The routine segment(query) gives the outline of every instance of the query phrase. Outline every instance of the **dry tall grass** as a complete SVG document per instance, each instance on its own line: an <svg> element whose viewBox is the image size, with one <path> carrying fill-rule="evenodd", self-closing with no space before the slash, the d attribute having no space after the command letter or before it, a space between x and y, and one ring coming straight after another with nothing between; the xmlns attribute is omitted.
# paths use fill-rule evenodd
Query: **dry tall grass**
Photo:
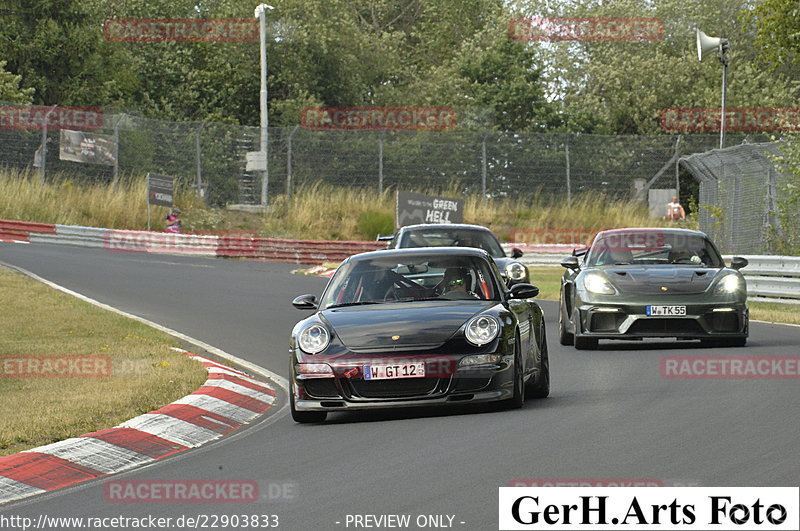
<svg viewBox="0 0 800 531"><path fill-rule="evenodd" d="M8 169L0 171L0 218L36 222L124 229L147 229L146 180L142 177L121 180L116 188L104 183L94 184L77 183L59 176L49 177L45 184L41 184L38 176L27 170ZM164 207L152 207L152 225L156 231L163 228L161 220L167 213ZM191 204L200 203L189 194L181 194L178 200L179 204Z"/></svg>
<svg viewBox="0 0 800 531"><path fill-rule="evenodd" d="M477 196L465 197L465 222L488 226L503 240L508 240L513 230L558 229L576 229L589 231L617 227L642 226L664 226L671 223L665 220L648 218L647 206L638 205L625 200L608 198L601 194L587 194L575 197L570 205L564 200L552 202L534 196L526 198L509 198L485 200ZM273 201L273 211L265 216L262 233L275 237L287 237L317 239L374 239L375 235L366 233L358 226L363 217L375 212L381 213L392 222L394 217L395 199L393 190L380 194L373 190L357 190L335 187L317 183L299 189L289 204L283 195ZM459 197L458 192L452 191L440 195ZM391 231L390 226L384 233Z"/></svg>
<svg viewBox="0 0 800 531"><path fill-rule="evenodd" d="M245 230L257 232L264 237L343 240L372 240L378 233L387 234L393 231L395 203L394 190L380 194L374 190L337 187L318 183L298 188L290 201L283 195L271 197L271 210L263 216L210 209L189 190L179 192L175 203L184 211L183 219L186 230ZM55 176L44 185L30 171L0 170L0 219L5 219L124 229L147 229L146 185L144 177L124 179L116 189L106 184L86 185ZM466 196L464 218L466 222L488 226L503 240L508 240L514 230L556 229L572 229L590 232L605 228L632 226L656 226L668 224L664 219L648 219L646 207L624 200L607 198L601 194L587 194L575 197L570 205L564 200L550 201L534 195L517 198L501 198L485 200L477 196ZM163 230L162 220L167 210L162 207L152 207L152 230ZM460 197L455 189L440 195Z"/></svg>

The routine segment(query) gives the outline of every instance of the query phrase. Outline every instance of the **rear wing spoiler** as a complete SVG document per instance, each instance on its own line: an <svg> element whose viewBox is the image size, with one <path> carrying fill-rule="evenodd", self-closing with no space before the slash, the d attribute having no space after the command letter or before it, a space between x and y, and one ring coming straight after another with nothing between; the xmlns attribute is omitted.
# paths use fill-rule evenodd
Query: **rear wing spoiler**
<svg viewBox="0 0 800 531"><path fill-rule="evenodd" d="M384 241L388 242L395 238L395 234L383 235L379 234L376 239L376 241Z"/></svg>

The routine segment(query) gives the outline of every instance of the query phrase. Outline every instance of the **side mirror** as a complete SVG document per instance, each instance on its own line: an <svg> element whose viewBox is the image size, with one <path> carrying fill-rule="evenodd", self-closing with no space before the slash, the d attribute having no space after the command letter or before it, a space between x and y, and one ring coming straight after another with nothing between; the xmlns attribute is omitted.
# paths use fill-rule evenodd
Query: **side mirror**
<svg viewBox="0 0 800 531"><path fill-rule="evenodd" d="M731 260L731 269L738 270L747 266L749 262L745 257L734 256Z"/></svg>
<svg viewBox="0 0 800 531"><path fill-rule="evenodd" d="M292 302L292 304L295 308L303 310L314 310L318 307L315 295L311 294L306 294L296 297Z"/></svg>
<svg viewBox="0 0 800 531"><path fill-rule="evenodd" d="M569 256L562 259L560 265L563 267L569 269L578 269L579 265L578 256Z"/></svg>
<svg viewBox="0 0 800 531"><path fill-rule="evenodd" d="M520 283L512 286L509 291L509 298L514 299L527 299L536 297L539 293L539 288L530 284L524 283Z"/></svg>
<svg viewBox="0 0 800 531"><path fill-rule="evenodd" d="M515 247L511 249L511 257L515 259L522 257L524 253L521 249Z"/></svg>

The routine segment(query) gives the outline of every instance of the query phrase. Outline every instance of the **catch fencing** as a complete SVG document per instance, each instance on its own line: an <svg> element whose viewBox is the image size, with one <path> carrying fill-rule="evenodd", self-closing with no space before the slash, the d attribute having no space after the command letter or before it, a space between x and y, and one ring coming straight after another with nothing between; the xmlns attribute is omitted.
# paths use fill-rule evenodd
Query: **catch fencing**
<svg viewBox="0 0 800 531"><path fill-rule="evenodd" d="M761 143L742 145L695 154L681 158L680 163L690 171L699 182L699 200L700 210L698 214L700 229L707 233L725 253L746 254L800 254L800 212L787 201L792 193L790 176L781 173L774 162L774 157L780 154L780 143Z"/></svg>
<svg viewBox="0 0 800 531"><path fill-rule="evenodd" d="M446 191L493 197L536 195L564 200L585 192L646 200L648 188L677 188L677 161L681 155L705 151L716 146L717 135L595 135L564 133L527 133L469 130L439 131L407 130L313 130L296 126L268 128L269 175L267 185L268 199L283 193L290 197L296 187L321 182L335 186L371 188L381 192L388 189ZM209 122L168 122L124 114L104 113L96 120L98 126L89 132L115 138L115 164L103 164L60 160L58 125L46 131L16 127L0 115L0 167L31 169L35 173L58 174L71 178L112 182L127 175L142 175L148 172L175 176L183 186L193 186L214 207L232 203L261 204L261 173L246 171L246 152L259 150L260 128ZM42 145L42 137L48 138L44 168L33 168L36 150ZM23 111L26 107L0 103L0 114ZM727 139L732 144L759 137L732 134Z"/></svg>

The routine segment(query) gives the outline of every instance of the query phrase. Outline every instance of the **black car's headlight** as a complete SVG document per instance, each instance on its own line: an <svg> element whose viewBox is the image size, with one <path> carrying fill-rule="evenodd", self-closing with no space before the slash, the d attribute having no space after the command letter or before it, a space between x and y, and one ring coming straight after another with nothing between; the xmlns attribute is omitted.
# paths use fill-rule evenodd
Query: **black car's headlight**
<svg viewBox="0 0 800 531"><path fill-rule="evenodd" d="M584 286L587 291L597 294L612 295L616 294L617 291L606 276L597 272L590 272L585 275L583 279Z"/></svg>
<svg viewBox="0 0 800 531"><path fill-rule="evenodd" d="M470 320L466 325L465 334L467 340L472 344L478 346L482 346L491 342L497 337L500 329L500 323L496 318L490 315L478 315Z"/></svg>
<svg viewBox="0 0 800 531"><path fill-rule="evenodd" d="M525 279L526 273L525 266L518 262L510 262L505 268L505 273L511 280L518 281Z"/></svg>
<svg viewBox="0 0 800 531"><path fill-rule="evenodd" d="M317 323L312 323L301 330L297 336L298 346L305 352L311 354L319 353L327 347L330 341L330 334L324 325Z"/></svg>
<svg viewBox="0 0 800 531"><path fill-rule="evenodd" d="M728 274L720 279L717 283L714 292L717 294L731 294L743 289L743 282L739 275L733 274Z"/></svg>

